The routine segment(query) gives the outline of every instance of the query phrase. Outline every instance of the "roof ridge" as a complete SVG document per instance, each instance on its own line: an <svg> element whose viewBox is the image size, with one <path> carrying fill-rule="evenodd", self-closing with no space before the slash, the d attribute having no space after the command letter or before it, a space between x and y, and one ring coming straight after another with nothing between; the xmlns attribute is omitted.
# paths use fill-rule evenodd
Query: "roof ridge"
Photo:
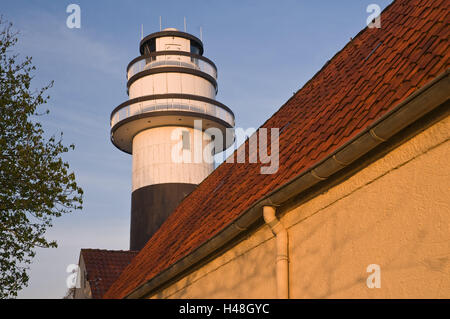
<svg viewBox="0 0 450 319"><path fill-rule="evenodd" d="M79 250L83 251L88 252L86 251L95 252L116 252L133 253L137 253L140 251L136 250L116 250L108 249L90 248L82 248Z"/></svg>

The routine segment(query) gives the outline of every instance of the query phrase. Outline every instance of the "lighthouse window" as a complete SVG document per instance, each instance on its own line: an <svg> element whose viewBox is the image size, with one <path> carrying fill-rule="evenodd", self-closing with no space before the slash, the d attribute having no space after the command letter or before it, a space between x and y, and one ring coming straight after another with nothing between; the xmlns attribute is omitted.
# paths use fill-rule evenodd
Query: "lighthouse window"
<svg viewBox="0 0 450 319"><path fill-rule="evenodd" d="M145 43L144 46L144 53L147 54L151 53L152 52L156 51L156 43L155 39L151 39Z"/></svg>
<svg viewBox="0 0 450 319"><path fill-rule="evenodd" d="M200 48L198 44L192 41L190 43L190 52L195 54L200 55Z"/></svg>
<svg viewBox="0 0 450 319"><path fill-rule="evenodd" d="M189 150L190 148L190 141L189 132L187 131L183 131L182 133L182 137L183 149Z"/></svg>

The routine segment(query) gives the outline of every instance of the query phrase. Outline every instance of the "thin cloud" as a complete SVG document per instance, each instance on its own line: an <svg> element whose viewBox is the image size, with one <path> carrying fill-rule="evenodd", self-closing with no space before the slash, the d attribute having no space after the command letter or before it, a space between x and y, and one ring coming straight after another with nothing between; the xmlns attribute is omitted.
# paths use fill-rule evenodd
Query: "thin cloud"
<svg viewBox="0 0 450 319"><path fill-rule="evenodd" d="M36 52L47 56L54 61L55 65L67 63L72 66L77 65L84 68L89 68L111 76L119 77L123 77L123 66L120 62L126 59L126 54L121 51L120 47L115 47L108 44L102 43L99 39L83 29L70 29L66 26L65 21L61 16L56 17L45 11L34 11L25 13L21 20L15 23L16 28L20 30L21 35L19 45L24 49L23 52Z"/></svg>

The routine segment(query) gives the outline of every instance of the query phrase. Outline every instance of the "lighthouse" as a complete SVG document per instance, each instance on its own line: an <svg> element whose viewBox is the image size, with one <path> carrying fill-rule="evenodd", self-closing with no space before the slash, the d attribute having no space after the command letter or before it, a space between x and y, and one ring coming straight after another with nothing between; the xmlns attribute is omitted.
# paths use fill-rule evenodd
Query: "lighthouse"
<svg viewBox="0 0 450 319"><path fill-rule="evenodd" d="M145 36L139 44L140 56L132 60L127 67L127 90L129 99L116 107L112 112L110 119L112 143L119 149L132 155L132 182L131 205L130 250L140 250L185 197L214 170L214 155L224 150L233 143L234 115L230 108L216 100L218 89L216 66L211 60L203 56L204 47L202 41L191 34L171 28ZM222 134L211 134L216 131Z"/></svg>

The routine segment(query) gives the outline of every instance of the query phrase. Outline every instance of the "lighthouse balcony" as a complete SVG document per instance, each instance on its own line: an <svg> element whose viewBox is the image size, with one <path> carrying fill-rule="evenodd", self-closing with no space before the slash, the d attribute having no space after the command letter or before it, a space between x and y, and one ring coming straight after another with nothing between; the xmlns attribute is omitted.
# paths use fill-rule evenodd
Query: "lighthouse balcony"
<svg viewBox="0 0 450 319"><path fill-rule="evenodd" d="M183 51L162 51L158 52L155 52L138 57L131 61L127 68L127 80L129 80L135 75L141 72L163 67L177 67L186 68L206 73L215 80L217 80L217 69L214 63L210 60L200 55Z"/></svg>
<svg viewBox="0 0 450 319"><path fill-rule="evenodd" d="M164 95L157 96L155 95L133 99L121 104L112 112L111 119L111 128L123 120L136 115L152 112L171 111L177 111L175 110L205 114L215 117L227 123L234 128L234 115L229 108L217 101L201 97L194 96L190 96L183 94L170 94L170 98L164 98Z"/></svg>
<svg viewBox="0 0 450 319"><path fill-rule="evenodd" d="M235 126L234 114L228 107L215 100L199 96L184 94L162 94L160 95L150 95L132 99L121 104L113 110L110 121L112 142L120 149L126 152L131 153L132 140L135 134L145 129L161 126L180 126L195 127L195 120L201 120L202 130L214 127L220 129L228 140L223 146L228 147L229 141L233 142L234 138L226 137L232 133L226 130L231 129ZM221 151L222 147L218 147L215 151Z"/></svg>

